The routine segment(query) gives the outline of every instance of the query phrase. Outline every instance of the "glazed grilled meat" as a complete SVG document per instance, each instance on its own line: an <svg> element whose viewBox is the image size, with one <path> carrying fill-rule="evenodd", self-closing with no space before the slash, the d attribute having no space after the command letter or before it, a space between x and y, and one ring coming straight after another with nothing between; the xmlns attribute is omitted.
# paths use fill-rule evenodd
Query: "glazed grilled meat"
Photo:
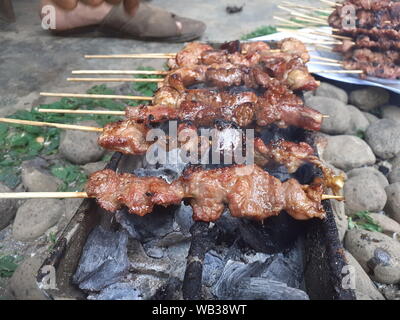
<svg viewBox="0 0 400 320"><path fill-rule="evenodd" d="M156 123L171 120L191 121L197 126L212 126L216 120L232 121L242 127L250 126L254 121L258 126L265 126L274 123L281 127L285 127L291 125L303 128L309 130L319 130L322 123L322 115L313 109L305 107L302 100L291 91L284 86L276 82L276 85L270 87L262 96L258 96L252 92L242 92L235 94L231 94L226 91L207 89L201 89L187 90L183 97L178 99L179 106L169 106L165 104L155 105L151 106L143 105L139 107L127 107L126 112L126 118L140 122Z"/></svg>
<svg viewBox="0 0 400 320"><path fill-rule="evenodd" d="M167 206L179 204L183 199L188 200L193 209L193 220L209 222L218 220L227 206L232 216L249 218L259 220L278 215L283 210L287 211L294 219L304 220L316 217L323 218L325 214L321 202L323 190L323 185L318 181L310 185L302 185L294 179L290 179L283 183L257 166L247 166L241 165L211 170L189 169L179 178L170 184L160 178L150 177L140 177L130 174L118 174L111 170L98 171L90 176L86 189L89 196L96 198L100 206L109 211L114 212L126 206L130 213L142 216L152 212L155 205Z"/></svg>

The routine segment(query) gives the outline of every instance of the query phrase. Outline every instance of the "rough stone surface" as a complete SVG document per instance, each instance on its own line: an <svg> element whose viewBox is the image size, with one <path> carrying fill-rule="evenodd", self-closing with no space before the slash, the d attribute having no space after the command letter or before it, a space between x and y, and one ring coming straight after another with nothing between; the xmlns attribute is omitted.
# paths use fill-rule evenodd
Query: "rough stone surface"
<svg viewBox="0 0 400 320"><path fill-rule="evenodd" d="M1 230L8 226L12 220L15 216L17 209L17 200L7 199L0 199L0 230ZM2 184L0 184L0 191L1 193L6 192L12 192L12 190Z"/></svg>
<svg viewBox="0 0 400 320"><path fill-rule="evenodd" d="M400 244L399 242L380 232L374 232L358 229L348 230L346 234L344 243L345 247L354 257L358 261L362 267L370 276L372 280L387 284L392 284L400 282Z"/></svg>
<svg viewBox="0 0 400 320"><path fill-rule="evenodd" d="M382 213L370 213L370 217L381 227L383 233L387 234L388 236L392 237L394 233L396 233L400 235L400 224L386 215Z"/></svg>
<svg viewBox="0 0 400 320"><path fill-rule="evenodd" d="M97 162L89 163L86 164L82 167L85 174L89 175L97 171L104 169L107 163L102 161Z"/></svg>
<svg viewBox="0 0 400 320"><path fill-rule="evenodd" d="M25 241L32 240L42 235L51 227L57 223L65 210L63 201L54 199L29 199L18 209L13 226L13 236L16 240Z"/></svg>
<svg viewBox="0 0 400 320"><path fill-rule="evenodd" d="M378 117L374 115L369 112L363 112L364 116L366 117L370 124L371 124L379 120L379 118Z"/></svg>
<svg viewBox="0 0 400 320"><path fill-rule="evenodd" d="M341 134L347 132L350 128L350 114L346 105L342 102L338 100L330 98L318 96L314 96L306 100L306 105L322 113L322 114L329 115L329 118L325 118L322 124L321 131L330 134Z"/></svg>
<svg viewBox="0 0 400 320"><path fill-rule="evenodd" d="M344 186L344 194L346 201L345 205L347 214L350 215L359 211L363 211L365 210L373 212L377 212L382 210L386 204L387 196L384 188L380 182L379 179L371 175L369 176L358 175L354 177L347 180Z"/></svg>
<svg viewBox="0 0 400 320"><path fill-rule="evenodd" d="M382 112L382 118L394 120L398 122L400 122L400 107L392 105L388 105L381 108Z"/></svg>
<svg viewBox="0 0 400 320"><path fill-rule="evenodd" d="M350 128L347 130L346 134L355 135L361 132L363 133L367 129L369 125L369 121L365 116L363 112L362 112L357 108L351 105L347 105L347 108L350 115Z"/></svg>
<svg viewBox="0 0 400 320"><path fill-rule="evenodd" d="M331 204L334 214L334 216L336 224L338 231L340 241L343 241L346 232L348 227L348 221L347 217L345 213L345 204L344 202L331 200Z"/></svg>
<svg viewBox="0 0 400 320"><path fill-rule="evenodd" d="M386 191L388 200L385 208L385 212L389 214L390 217L399 223L400 223L400 183L395 183L390 185L385 189Z"/></svg>
<svg viewBox="0 0 400 320"><path fill-rule="evenodd" d="M390 183L395 183L400 182L400 163L395 163L392 167L392 169L389 174L388 176Z"/></svg>
<svg viewBox="0 0 400 320"><path fill-rule="evenodd" d="M345 256L349 265L350 265L354 268L355 282L355 288L357 300L365 300L365 296L372 300L384 300L384 298L377 288L366 273L361 266L353 256L345 249Z"/></svg>
<svg viewBox="0 0 400 320"><path fill-rule="evenodd" d="M339 136L333 136L328 138L328 143L323 153L323 158L334 166L341 169L346 171L351 169L374 164L376 160L375 156L370 148L365 141L355 136L345 135L341 135Z"/></svg>
<svg viewBox="0 0 400 320"><path fill-rule="evenodd" d="M361 167L363 168L359 168L353 169L347 172L347 178L349 179L358 176L362 176L367 177L372 176L373 179L377 179L384 188L388 186L389 184L388 180L385 176L385 175L375 168L373 167Z"/></svg>
<svg viewBox="0 0 400 320"><path fill-rule="evenodd" d="M37 272L42 264L43 260L40 256L36 255L24 260L18 267L9 281L9 285L8 289L14 298L20 300L46 300L45 296L37 286L36 281Z"/></svg>
<svg viewBox="0 0 400 320"><path fill-rule="evenodd" d="M77 164L86 164L91 162L95 162L101 159L105 152L105 150L98 145L97 141L98 137L98 133L94 132L87 132L75 130L64 130L61 134L60 144L59 149L60 154L65 158L71 162ZM89 126L98 127L98 124L94 121L84 121L82 122L78 122L77 125Z"/></svg>
<svg viewBox="0 0 400 320"><path fill-rule="evenodd" d="M42 169L33 167L34 166L23 165L21 173L22 182L26 190L30 192L55 192L58 188L62 182L58 179L46 171Z"/></svg>
<svg viewBox="0 0 400 320"><path fill-rule="evenodd" d="M400 152L400 124L393 120L383 119L373 123L369 126L365 133L365 139L372 149L377 156L383 159L389 159L393 157Z"/></svg>
<svg viewBox="0 0 400 320"><path fill-rule="evenodd" d="M346 104L348 103L348 96L346 91L329 83L323 82L322 82L315 92L315 95L324 97L331 98L338 100Z"/></svg>
<svg viewBox="0 0 400 320"><path fill-rule="evenodd" d="M368 111L385 104L389 101L390 96L389 92L384 89L375 87L369 87L361 89L352 91L350 94L350 103L365 111Z"/></svg>

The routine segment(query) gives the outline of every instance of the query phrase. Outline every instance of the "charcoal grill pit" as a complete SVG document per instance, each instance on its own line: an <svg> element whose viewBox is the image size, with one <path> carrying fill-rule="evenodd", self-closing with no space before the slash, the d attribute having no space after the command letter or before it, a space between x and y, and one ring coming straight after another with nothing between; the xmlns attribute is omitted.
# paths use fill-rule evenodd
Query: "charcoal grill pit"
<svg viewBox="0 0 400 320"><path fill-rule="evenodd" d="M266 219L263 224L259 222L223 216L211 229L210 223L198 222L192 223L187 221L183 224L191 239L184 276L182 282L175 276L171 276L158 291L153 294L152 299L193 299L210 298L210 293L205 292L202 278L205 256L219 245L237 245L243 250L253 250L266 256L290 251L292 247L302 245L304 266L303 273L303 286L310 299L355 299L354 290L341 288L344 275L340 272L346 264L342 246L338 238L338 234L330 202L325 200L323 204L326 211L326 220L315 219L304 221L294 220L283 211L279 216ZM143 235L142 226L151 221L155 215L161 217L170 215L176 208L156 208L153 213L144 217L129 216L124 209L115 215L107 212L100 208L93 199L85 199L70 222L61 235L55 247L43 264L37 276L38 285L49 298L86 299L88 294L78 288L73 279L82 258L87 240L93 230L101 228L105 233L123 229L130 237L131 241L144 236L152 238L150 234ZM304 141L313 146L315 137L313 133L296 128L279 129L272 126L261 132L261 138L267 143L278 138L282 138L296 142ZM144 157L137 156L127 156L116 152L106 167L121 172L140 172L145 165ZM280 167L268 172L283 181L293 176L302 184L308 183L321 172L311 165L304 165L294 175L290 175ZM250 292L261 285L280 288L280 283L257 277L247 279L239 285ZM50 266L55 272L57 289L45 287ZM117 284L122 292L129 289L129 284ZM233 237L231 227L240 237ZM249 263L256 268L258 262ZM265 297L262 292L260 298ZM241 267L240 262L237 268Z"/></svg>

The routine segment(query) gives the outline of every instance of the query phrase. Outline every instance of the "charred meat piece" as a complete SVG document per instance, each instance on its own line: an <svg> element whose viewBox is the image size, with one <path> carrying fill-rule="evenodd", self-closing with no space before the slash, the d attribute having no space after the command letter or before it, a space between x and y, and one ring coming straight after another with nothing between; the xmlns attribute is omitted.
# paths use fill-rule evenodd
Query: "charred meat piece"
<svg viewBox="0 0 400 320"><path fill-rule="evenodd" d="M189 169L182 176L170 184L160 178L152 177L140 177L130 174L119 174L109 170L98 171L90 176L86 189L89 196L96 198L100 206L109 211L115 211L124 206L128 207L129 212L133 214L144 215L152 212L155 205L167 206L178 204L184 199L188 200L193 209L193 220L207 222L216 221L222 214L227 206L233 216L249 218L259 220L278 215L283 209L296 219L304 220L316 217L323 218L325 214L321 202L323 190L323 186L320 182L310 185L300 185L296 180L291 179L283 183L257 166L251 165L241 165L211 170Z"/></svg>

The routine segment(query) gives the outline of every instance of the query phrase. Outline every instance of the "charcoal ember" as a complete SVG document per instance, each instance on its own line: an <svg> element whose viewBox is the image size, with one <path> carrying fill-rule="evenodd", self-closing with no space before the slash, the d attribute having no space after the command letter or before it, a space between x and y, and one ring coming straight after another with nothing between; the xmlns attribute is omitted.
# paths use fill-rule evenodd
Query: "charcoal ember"
<svg viewBox="0 0 400 320"><path fill-rule="evenodd" d="M105 288L98 294L92 294L87 297L88 300L142 300L142 296L141 292L130 283L126 283L120 282L121 283L116 283L109 286Z"/></svg>
<svg viewBox="0 0 400 320"><path fill-rule="evenodd" d="M214 285L221 275L224 267L224 263L223 258L216 251L212 250L208 252L207 252L204 259L203 269L202 276L202 281L203 285L210 287Z"/></svg>
<svg viewBox="0 0 400 320"><path fill-rule="evenodd" d="M220 299L252 300L256 299L261 300L309 300L308 296L304 291L294 288L288 287L285 283L265 278L259 276L266 264L258 261L248 264L241 262L229 260L225 267L221 276L211 292Z"/></svg>
<svg viewBox="0 0 400 320"><path fill-rule="evenodd" d="M84 247L82 255L79 262L78 267L73 277L73 283L78 285L81 290L98 291L118 281L127 273L130 264L128 258L127 252L128 236L127 232L116 232L108 231L100 227L96 227L90 234Z"/></svg>

